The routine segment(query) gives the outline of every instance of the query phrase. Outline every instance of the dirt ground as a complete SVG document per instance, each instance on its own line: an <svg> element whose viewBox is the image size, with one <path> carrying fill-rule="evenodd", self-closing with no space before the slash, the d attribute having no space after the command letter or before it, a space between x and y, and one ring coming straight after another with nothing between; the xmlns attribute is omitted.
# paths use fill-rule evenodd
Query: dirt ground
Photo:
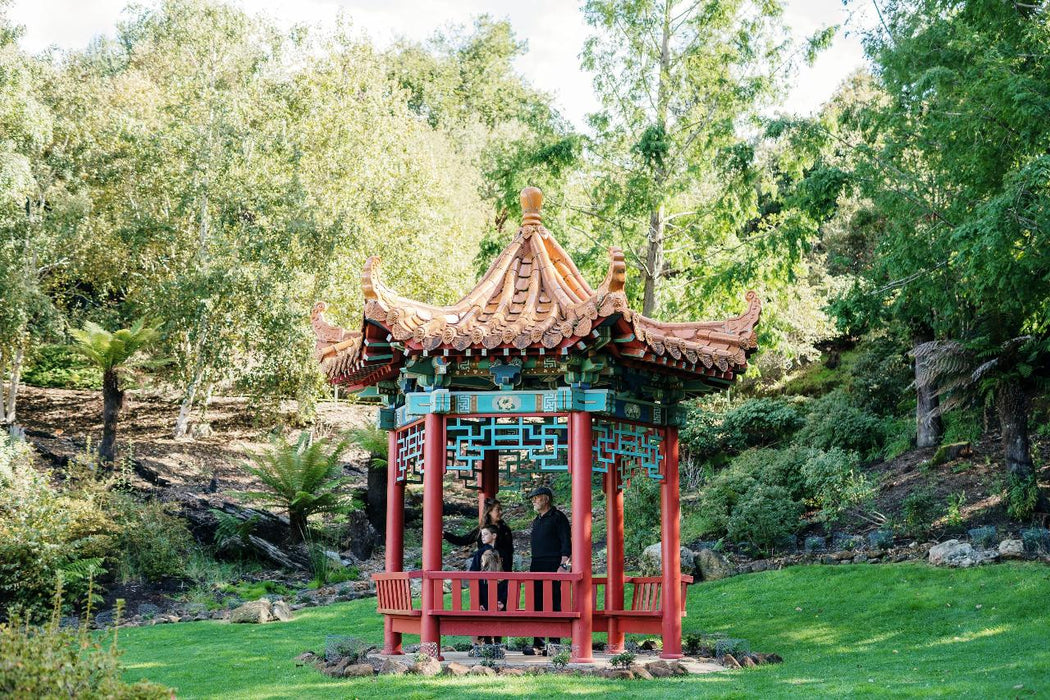
<svg viewBox="0 0 1050 700"><path fill-rule="evenodd" d="M251 453L264 450L279 431L273 424L261 424L247 397L220 396L213 399L206 417L211 435L175 440L172 433L179 406L177 397L159 394L128 391L118 425L117 456L132 456L184 494L244 489L251 481L239 466ZM102 402L100 393L93 391L24 387L19 397L19 424L26 429L32 443L61 455L72 455L98 443L102 432ZM331 401L319 404L315 433L323 435L344 433L374 423L376 408L366 405ZM281 422L286 425L298 424L295 401L281 405ZM359 450L349 450L346 459L362 463L367 456ZM298 431L292 430L285 433L294 440ZM150 485L135 484L146 489Z"/></svg>

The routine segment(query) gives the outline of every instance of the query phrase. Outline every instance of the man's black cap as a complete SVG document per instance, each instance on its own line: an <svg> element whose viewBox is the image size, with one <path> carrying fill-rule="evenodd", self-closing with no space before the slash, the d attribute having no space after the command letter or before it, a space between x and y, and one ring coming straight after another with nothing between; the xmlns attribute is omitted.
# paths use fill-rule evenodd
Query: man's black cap
<svg viewBox="0 0 1050 700"><path fill-rule="evenodd" d="M546 495L552 499L553 499L553 492L549 487L545 486L540 486L532 491L528 494L527 498L531 499L531 498L542 495Z"/></svg>

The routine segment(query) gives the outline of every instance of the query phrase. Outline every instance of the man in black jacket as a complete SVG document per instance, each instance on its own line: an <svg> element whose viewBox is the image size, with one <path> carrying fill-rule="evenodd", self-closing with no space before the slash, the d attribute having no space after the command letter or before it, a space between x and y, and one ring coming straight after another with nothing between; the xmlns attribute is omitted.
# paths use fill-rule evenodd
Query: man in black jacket
<svg viewBox="0 0 1050 700"><path fill-rule="evenodd" d="M570 527L567 517L559 510L553 506L553 493L550 488L543 486L532 491L528 496L537 515L532 524L531 543L532 557L530 572L568 572L571 552ZM561 611L561 582L555 582L552 587L553 611ZM534 597L537 610L543 610L542 582L534 582ZM526 649L524 653L528 655L534 655L545 649L544 639L537 637L534 641L533 649ZM550 643L560 643L560 638L549 638Z"/></svg>

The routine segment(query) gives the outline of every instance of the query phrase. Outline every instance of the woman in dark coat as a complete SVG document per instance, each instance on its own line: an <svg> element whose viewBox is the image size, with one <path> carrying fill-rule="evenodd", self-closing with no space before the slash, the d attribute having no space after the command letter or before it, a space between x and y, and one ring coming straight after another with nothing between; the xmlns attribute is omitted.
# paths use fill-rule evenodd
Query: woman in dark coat
<svg viewBox="0 0 1050 700"><path fill-rule="evenodd" d="M513 570L513 534L506 522L502 520L502 508L501 503L498 499L490 498L485 501L482 521L481 525L462 536L447 532L443 532L443 538L450 543L461 546L472 545L480 548L482 543L480 533L481 527L488 525L495 527L497 536L495 548L500 557L502 564L502 571L508 572Z"/></svg>

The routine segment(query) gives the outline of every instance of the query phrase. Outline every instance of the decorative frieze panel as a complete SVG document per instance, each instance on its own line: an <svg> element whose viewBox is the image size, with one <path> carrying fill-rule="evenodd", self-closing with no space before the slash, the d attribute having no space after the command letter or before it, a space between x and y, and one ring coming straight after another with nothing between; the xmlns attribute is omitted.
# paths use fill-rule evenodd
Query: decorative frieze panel
<svg viewBox="0 0 1050 700"><path fill-rule="evenodd" d="M396 471L396 481L407 481L411 483L421 483L424 470L424 450L425 434L424 421L420 420L397 431L397 452L395 456L393 466Z"/></svg>
<svg viewBox="0 0 1050 700"><path fill-rule="evenodd" d="M662 480L664 457L661 448L664 438L664 432L662 428L619 421L594 420L592 425L593 443L593 471L606 473L613 469L619 469L619 482L622 488L634 473L643 470L647 476L655 480Z"/></svg>
<svg viewBox="0 0 1050 700"><path fill-rule="evenodd" d="M500 452L505 458L500 461L500 483L504 484L531 479L534 472L562 472L568 470L568 420L561 416L535 417L515 417L451 418L447 420L448 455L447 470L461 472L461 478L468 479L481 470L486 452Z"/></svg>

